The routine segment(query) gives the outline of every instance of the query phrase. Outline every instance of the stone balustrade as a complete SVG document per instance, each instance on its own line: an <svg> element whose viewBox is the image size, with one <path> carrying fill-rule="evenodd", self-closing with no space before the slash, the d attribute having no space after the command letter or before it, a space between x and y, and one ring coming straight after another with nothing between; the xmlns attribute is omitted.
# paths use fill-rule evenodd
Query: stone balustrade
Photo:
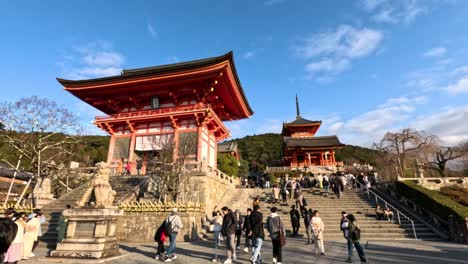
<svg viewBox="0 0 468 264"><path fill-rule="evenodd" d="M125 202L119 203L118 207L125 212L171 212L173 208L178 208L178 212L202 212L206 209L204 204L188 202L186 203L177 203L171 202L163 203L159 201L154 202L150 201L146 201L140 202L134 201L132 202Z"/></svg>

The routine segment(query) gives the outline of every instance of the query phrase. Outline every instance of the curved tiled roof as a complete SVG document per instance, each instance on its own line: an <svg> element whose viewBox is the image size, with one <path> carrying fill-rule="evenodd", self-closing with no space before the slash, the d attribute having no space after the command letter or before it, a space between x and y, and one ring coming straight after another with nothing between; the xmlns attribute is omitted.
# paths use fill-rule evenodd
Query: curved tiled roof
<svg viewBox="0 0 468 264"><path fill-rule="evenodd" d="M304 147L337 147L344 146L344 144L340 142L337 136L333 134L333 136L310 137L298 138L300 137L285 137L284 140L285 145L289 148Z"/></svg>

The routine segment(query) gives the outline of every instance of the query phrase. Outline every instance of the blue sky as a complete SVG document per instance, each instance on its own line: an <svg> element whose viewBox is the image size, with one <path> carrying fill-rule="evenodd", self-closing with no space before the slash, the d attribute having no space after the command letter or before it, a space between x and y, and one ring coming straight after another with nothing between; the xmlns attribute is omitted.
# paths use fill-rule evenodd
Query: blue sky
<svg viewBox="0 0 468 264"><path fill-rule="evenodd" d="M468 1L437 0L288 1L284 0L246 1L4 1L0 7L0 75L2 99L9 101L32 95L46 96L77 112L86 128L85 133L94 134L100 132L89 124L98 112L64 91L54 78L82 79L119 74L121 69L151 66L221 55L233 49L239 77L255 114L251 119L228 123L233 137L270 132L280 132L282 122L295 119L295 94L299 93L302 116L309 119L324 121L318 135L337 134L344 143L369 146L373 142L379 140L385 132L411 127L434 133L451 145L468 137L468 73Z"/></svg>

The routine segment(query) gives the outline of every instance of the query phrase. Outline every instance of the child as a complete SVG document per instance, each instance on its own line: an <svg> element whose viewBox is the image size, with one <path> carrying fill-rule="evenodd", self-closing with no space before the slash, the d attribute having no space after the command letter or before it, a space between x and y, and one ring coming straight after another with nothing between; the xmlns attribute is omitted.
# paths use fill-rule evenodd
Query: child
<svg viewBox="0 0 468 264"><path fill-rule="evenodd" d="M164 231L165 225L166 225L166 221L165 220L157 230L155 236L155 240L158 244L157 252L155 258L156 260L163 259L165 251L164 244L164 243L166 240L166 235Z"/></svg>

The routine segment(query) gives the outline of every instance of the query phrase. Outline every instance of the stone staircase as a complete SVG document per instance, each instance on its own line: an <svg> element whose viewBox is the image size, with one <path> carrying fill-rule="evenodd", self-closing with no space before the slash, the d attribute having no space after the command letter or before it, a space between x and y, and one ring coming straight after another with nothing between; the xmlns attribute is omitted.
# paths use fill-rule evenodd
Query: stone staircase
<svg viewBox="0 0 468 264"><path fill-rule="evenodd" d="M74 206L78 200L82 197L88 184L84 184L50 203L42 208L43 213L47 220L47 222L42 225L42 229L43 235L40 239L40 246L45 246L49 248L55 248L56 244L58 223L62 212L65 209L66 205ZM117 193L114 202L116 204L122 201L133 199L137 197L140 189L139 187L145 184L148 178L144 176L129 176L131 177L114 176L109 179L110 184Z"/></svg>
<svg viewBox="0 0 468 264"><path fill-rule="evenodd" d="M314 188L309 190L301 190L308 204L307 208L311 208L320 212L320 216L324 222L325 226L325 231L324 235L326 240L343 240L343 234L339 228L341 215L341 211L345 211L349 214L354 214L361 229L363 241L372 240L391 240L414 239L414 235L411 222L405 218L400 217L401 224L399 224L396 214L393 223L383 220L376 220L375 213L375 209L376 205L375 201L369 201L365 195L353 190L347 191L342 195L341 199L337 199L333 194L326 196L322 190ZM422 223L413 218L418 239L431 240L440 240L439 236L434 233ZM290 206L294 204L292 199L286 204L277 205L280 215L285 224L288 235L292 230L291 222L289 216ZM271 188L263 197L262 211L265 219L270 214L269 209L274 206L271 192ZM301 226L298 234L306 236L303 218L301 218Z"/></svg>

